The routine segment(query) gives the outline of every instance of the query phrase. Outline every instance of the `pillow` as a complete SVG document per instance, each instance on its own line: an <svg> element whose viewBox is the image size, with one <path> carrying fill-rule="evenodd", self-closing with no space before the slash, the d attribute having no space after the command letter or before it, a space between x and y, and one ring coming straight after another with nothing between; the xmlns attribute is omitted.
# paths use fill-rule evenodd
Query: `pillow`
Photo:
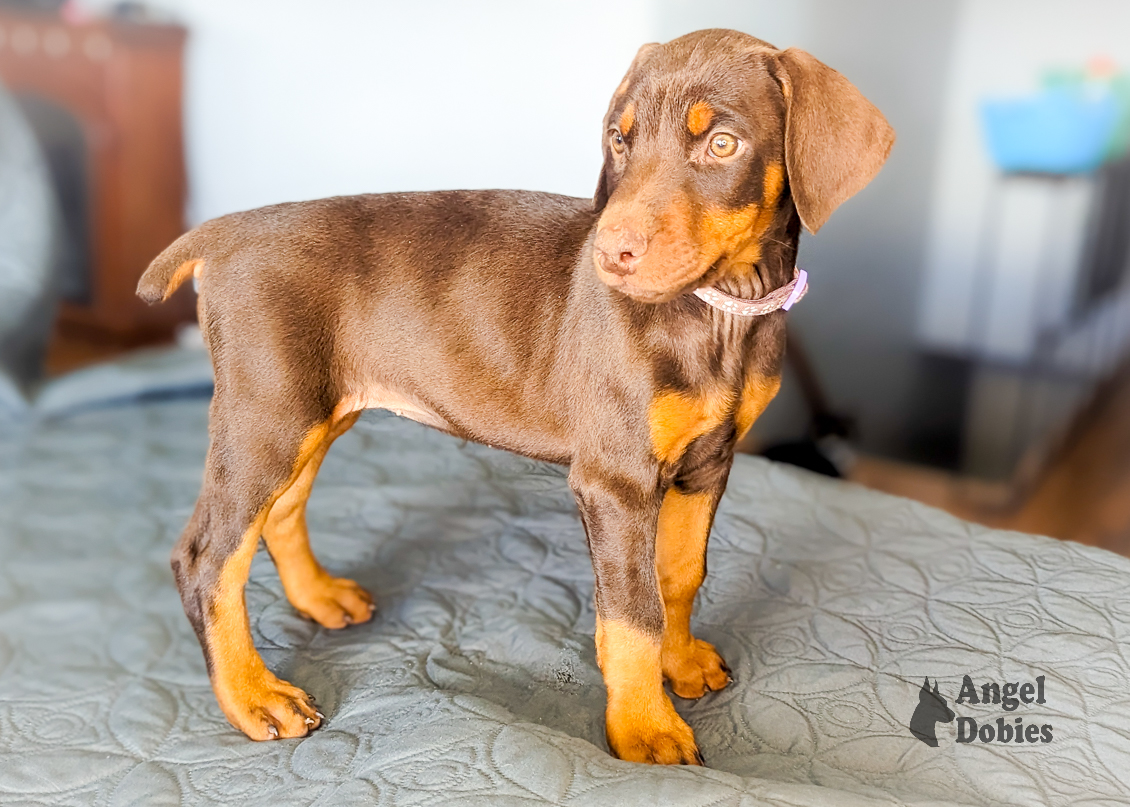
<svg viewBox="0 0 1130 807"><path fill-rule="evenodd" d="M0 86L0 418L27 409L23 393L41 372L42 360L53 319L54 307L53 280L55 259L56 207L49 173L34 134L11 95Z"/></svg>

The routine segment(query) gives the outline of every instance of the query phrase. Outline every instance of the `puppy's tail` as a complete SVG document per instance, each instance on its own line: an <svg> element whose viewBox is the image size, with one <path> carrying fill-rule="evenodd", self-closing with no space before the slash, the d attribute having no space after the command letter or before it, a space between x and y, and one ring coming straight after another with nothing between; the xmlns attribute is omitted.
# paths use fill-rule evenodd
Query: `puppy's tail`
<svg viewBox="0 0 1130 807"><path fill-rule="evenodd" d="M150 304L165 301L181 286L190 275L197 274L203 265L203 246L198 238L199 230L193 230L181 236L154 259L140 278L136 292L139 297Z"/></svg>

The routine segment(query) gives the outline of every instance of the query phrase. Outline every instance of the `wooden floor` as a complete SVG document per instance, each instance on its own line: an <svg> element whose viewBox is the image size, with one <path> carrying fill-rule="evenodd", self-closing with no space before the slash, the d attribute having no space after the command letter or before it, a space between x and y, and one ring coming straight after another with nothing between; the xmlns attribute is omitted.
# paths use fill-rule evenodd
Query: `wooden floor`
<svg viewBox="0 0 1130 807"><path fill-rule="evenodd" d="M1066 436L1060 449L1052 453L1035 476L1008 484L982 483L938 471L872 458L861 458L848 477L862 485L926 502L969 520L993 527L1042 534L1101 547L1130 557L1130 364L1099 392L1092 406L1082 413Z"/></svg>

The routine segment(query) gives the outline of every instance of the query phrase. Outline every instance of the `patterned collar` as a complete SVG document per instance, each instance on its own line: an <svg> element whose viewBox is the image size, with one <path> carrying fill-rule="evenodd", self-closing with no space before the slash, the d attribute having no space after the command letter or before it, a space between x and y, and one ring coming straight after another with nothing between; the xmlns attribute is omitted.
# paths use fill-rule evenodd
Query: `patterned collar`
<svg viewBox="0 0 1130 807"><path fill-rule="evenodd" d="M787 311L796 303L804 297L808 289L807 272L795 267L793 279L787 284L757 299L746 299L733 296L712 287L705 287L694 290L694 295L713 307L724 312L743 317L761 316L779 310Z"/></svg>

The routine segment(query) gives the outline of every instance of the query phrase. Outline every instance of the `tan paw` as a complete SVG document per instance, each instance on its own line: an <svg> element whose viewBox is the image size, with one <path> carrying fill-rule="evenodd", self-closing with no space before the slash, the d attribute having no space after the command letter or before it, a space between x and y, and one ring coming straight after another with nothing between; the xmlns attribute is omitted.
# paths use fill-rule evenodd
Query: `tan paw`
<svg viewBox="0 0 1130 807"><path fill-rule="evenodd" d="M673 692L681 698L698 699L710 691L718 691L726 687L732 680L728 667L712 645L702 640L693 639L691 644L676 650L665 648L662 654L662 668L664 677L669 681Z"/></svg>
<svg viewBox="0 0 1130 807"><path fill-rule="evenodd" d="M292 605L303 615L312 619L321 626L332 629L338 629L370 620L376 608L371 595L353 580L326 575L315 583L307 584L290 597Z"/></svg>
<svg viewBox="0 0 1130 807"><path fill-rule="evenodd" d="M696 744L692 730L678 715L664 694L665 707L642 709L614 708L610 706L606 716L606 734L612 753L622 760L654 764L672 764L701 765L705 764Z"/></svg>
<svg viewBox="0 0 1130 807"><path fill-rule="evenodd" d="M302 690L280 680L268 671L264 670L260 676L224 686L216 685L216 693L222 709L230 722L252 739L258 741L304 737L320 725L324 717L316 708L313 699Z"/></svg>

